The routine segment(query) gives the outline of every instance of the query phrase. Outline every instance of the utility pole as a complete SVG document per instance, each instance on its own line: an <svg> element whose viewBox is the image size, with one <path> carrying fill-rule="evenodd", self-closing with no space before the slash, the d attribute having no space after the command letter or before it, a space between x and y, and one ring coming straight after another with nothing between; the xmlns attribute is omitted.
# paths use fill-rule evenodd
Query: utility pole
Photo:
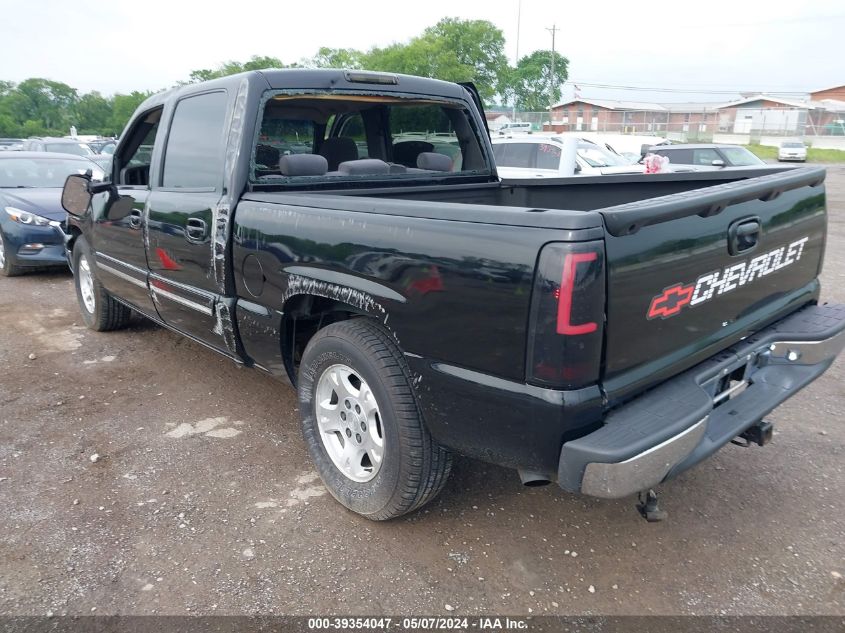
<svg viewBox="0 0 845 633"><path fill-rule="evenodd" d="M523 0L518 0L518 7L517 28L516 41L515 62L514 67L517 68L519 61L519 41L520 37L521 15L521 1ZM512 113L512 121L516 121L516 95L514 94L513 100L514 98Z"/></svg>
<svg viewBox="0 0 845 633"><path fill-rule="evenodd" d="M556 78L555 73L555 43L556 33L558 30L555 23L551 28L545 29L550 32L552 36L551 74L550 90L551 88L549 111L549 122L551 127L553 117L553 113L552 111L554 103L555 85Z"/></svg>

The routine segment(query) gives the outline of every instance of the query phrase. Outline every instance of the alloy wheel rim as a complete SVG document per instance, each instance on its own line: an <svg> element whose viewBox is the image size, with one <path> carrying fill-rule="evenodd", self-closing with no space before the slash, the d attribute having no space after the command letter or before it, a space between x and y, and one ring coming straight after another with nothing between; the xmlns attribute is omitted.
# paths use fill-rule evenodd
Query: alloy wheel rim
<svg viewBox="0 0 845 633"><path fill-rule="evenodd" d="M84 256L80 258L78 275L80 292L84 306L89 313L93 314L95 308L94 285L90 266L87 258Z"/></svg>
<svg viewBox="0 0 845 633"><path fill-rule="evenodd" d="M316 417L320 438L329 457L343 475L354 482L362 483L372 480L378 473L384 460L385 452L384 432L378 404L372 390L358 372L344 364L335 364L324 370L317 383L316 396Z"/></svg>
<svg viewBox="0 0 845 633"><path fill-rule="evenodd" d="M1 232L0 235L0 268L4 268L6 260L5 251L5 246Z"/></svg>

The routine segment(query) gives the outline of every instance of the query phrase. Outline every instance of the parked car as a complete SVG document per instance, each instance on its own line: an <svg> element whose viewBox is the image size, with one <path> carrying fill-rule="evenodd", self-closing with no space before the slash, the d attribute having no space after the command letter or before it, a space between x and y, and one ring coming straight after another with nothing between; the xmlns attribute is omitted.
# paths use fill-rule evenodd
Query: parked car
<svg viewBox="0 0 845 633"><path fill-rule="evenodd" d="M67 215L61 205L62 188L68 175L84 173L90 169L94 179L102 179L104 173L87 159L64 154L40 152L2 152L0 156L0 274L7 276L17 275L35 267L67 265L63 227Z"/></svg>
<svg viewBox="0 0 845 633"><path fill-rule="evenodd" d="M72 139L56 137L28 138L23 143L22 151L35 152L46 152L77 155L78 156L89 157L95 154L86 143Z"/></svg>
<svg viewBox="0 0 845 633"><path fill-rule="evenodd" d="M568 491L609 498L648 492L643 515L659 519L651 488L699 463L733 440L764 445L772 438L772 425L764 420L774 408L825 372L845 344L845 306L818 303L827 222L823 167L809 167L602 177L598 185L583 178L499 180L479 95L472 86L410 76L358 71L289 69L252 72L181 86L142 102L118 144L110 181L101 184L73 174L63 188L74 282L84 323L96 332L124 327L133 310L235 360L295 384L304 442L324 485L341 504L373 520L389 519L421 508L445 486L453 451L516 469L527 485L555 482ZM393 142L395 132L426 129L457 137L454 156L428 150L419 140ZM279 144L298 135L310 151L256 161L257 142ZM359 158L355 139L343 133L352 120L366 128L367 158ZM728 486L742 485L741 473L721 473ZM770 485L789 486L786 473Z"/></svg>
<svg viewBox="0 0 845 633"><path fill-rule="evenodd" d="M595 175L629 173L642 173L644 169L643 165L631 164L624 158L588 140L578 138L574 163L574 169L571 161L562 160L566 149L564 138L557 136L520 135L512 138L492 138L493 151L498 174L503 178L556 178L577 175Z"/></svg>
<svg viewBox="0 0 845 633"><path fill-rule="evenodd" d="M533 128L531 122L507 122L497 128L496 132L500 135L504 135L516 133L522 133L524 134L531 133Z"/></svg>
<svg viewBox="0 0 845 633"><path fill-rule="evenodd" d="M14 151L22 149L23 143L23 139L7 138L0 138L0 151Z"/></svg>
<svg viewBox="0 0 845 633"><path fill-rule="evenodd" d="M87 144L95 154L106 154L111 155L116 147L116 141L113 139L99 139L95 141L89 141Z"/></svg>
<svg viewBox="0 0 845 633"><path fill-rule="evenodd" d="M669 140L663 137L655 136L618 134L599 132L570 132L565 134L573 134L603 147L623 157L630 163L638 163L642 156L641 151L643 145L656 146L662 146L672 144Z"/></svg>
<svg viewBox="0 0 845 633"><path fill-rule="evenodd" d="M766 163L744 147L736 145L704 144L679 144L677 145L669 145L651 146L647 151L660 155L668 157L671 165L690 165L700 170L717 169L728 167L756 167L766 165ZM643 154L647 150L645 146L644 145Z"/></svg>
<svg viewBox="0 0 845 633"><path fill-rule="evenodd" d="M780 144L778 151L778 161L798 161L805 162L807 158L807 147L802 141L785 141Z"/></svg>

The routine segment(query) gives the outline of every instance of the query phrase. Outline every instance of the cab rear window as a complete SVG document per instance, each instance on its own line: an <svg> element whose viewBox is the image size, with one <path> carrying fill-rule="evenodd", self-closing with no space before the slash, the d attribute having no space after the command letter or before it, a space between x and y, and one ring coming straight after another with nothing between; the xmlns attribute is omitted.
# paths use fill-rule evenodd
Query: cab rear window
<svg viewBox="0 0 845 633"><path fill-rule="evenodd" d="M465 103L442 99L410 96L378 95L339 91L332 94L290 94L286 92L271 92L266 95L252 157L251 181L258 186L342 186L346 183L366 182L399 182L415 180L470 177L492 173L473 119Z"/></svg>

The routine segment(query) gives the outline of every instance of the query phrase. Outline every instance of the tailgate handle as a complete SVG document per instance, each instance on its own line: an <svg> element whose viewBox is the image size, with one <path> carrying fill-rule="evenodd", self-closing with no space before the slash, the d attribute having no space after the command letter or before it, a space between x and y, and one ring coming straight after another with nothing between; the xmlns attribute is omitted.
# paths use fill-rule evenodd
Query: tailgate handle
<svg viewBox="0 0 845 633"><path fill-rule="evenodd" d="M730 227L728 233L728 250L731 255L737 255L749 252L755 248L758 244L762 228L759 218L747 218L733 223Z"/></svg>

